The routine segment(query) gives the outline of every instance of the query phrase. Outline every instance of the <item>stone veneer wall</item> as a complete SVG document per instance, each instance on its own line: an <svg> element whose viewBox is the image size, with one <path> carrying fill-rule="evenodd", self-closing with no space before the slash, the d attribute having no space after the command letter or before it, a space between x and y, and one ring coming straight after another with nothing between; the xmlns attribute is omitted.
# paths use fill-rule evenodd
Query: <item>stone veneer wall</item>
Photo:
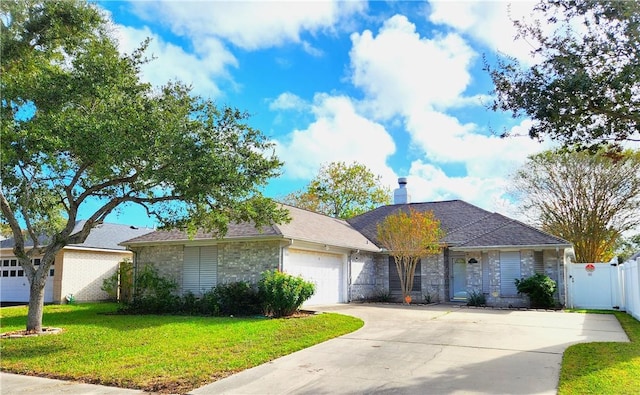
<svg viewBox="0 0 640 395"><path fill-rule="evenodd" d="M421 284L422 288L420 301L428 301L427 296L428 294L431 303L439 303L447 300L445 293L446 289L445 284L445 271L444 256L442 252L440 254L429 256L422 258Z"/></svg>
<svg viewBox="0 0 640 395"><path fill-rule="evenodd" d="M351 272L350 273L350 288L349 301L355 301L370 300L375 298L381 294L388 292L388 281L385 281L382 262L378 255L371 253L361 253L350 255Z"/></svg>
<svg viewBox="0 0 640 395"><path fill-rule="evenodd" d="M222 243L218 244L218 283L228 283L242 281L248 282L252 284L257 284L261 277L261 273L267 270L273 270L278 268L280 257L280 245L278 241L255 242L244 242Z"/></svg>
<svg viewBox="0 0 640 395"><path fill-rule="evenodd" d="M507 297L501 296L500 257L500 250L490 250L487 254L489 261L489 293L485 295L487 300L487 305L498 307L529 307L529 301L527 295L520 295L513 297ZM556 282L558 291L556 297L560 304L565 305L564 284L561 277L558 274L558 258L560 258L560 273L564 272L564 264L562 252L557 254L555 250L544 250L543 255L544 273ZM482 292L482 255L479 251L465 254L465 258L467 262L470 258L474 258L479 262L476 264L467 264L467 283L469 292ZM534 250L529 249L520 251L521 265L521 277L526 278L535 274L534 261Z"/></svg>
<svg viewBox="0 0 640 395"><path fill-rule="evenodd" d="M218 253L217 284L244 281L254 284L260 280L262 271L277 269L280 257L280 247L278 241L255 242L241 242L219 243L217 249ZM170 278L182 285L183 260L184 256L184 245L159 245L157 246L139 247L135 249L137 262L140 269L147 264L153 265L162 277Z"/></svg>

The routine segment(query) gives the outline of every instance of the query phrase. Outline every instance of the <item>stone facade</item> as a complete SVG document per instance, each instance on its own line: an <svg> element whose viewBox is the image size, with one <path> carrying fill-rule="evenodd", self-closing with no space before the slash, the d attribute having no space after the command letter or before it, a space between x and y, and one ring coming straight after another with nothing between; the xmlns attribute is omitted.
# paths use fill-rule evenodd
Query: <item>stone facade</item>
<svg viewBox="0 0 640 395"><path fill-rule="evenodd" d="M526 295L506 296L501 294L500 250L477 251L462 253L453 253L446 249L440 254L421 259L421 287L412 292L413 301L419 303L429 302L441 303L450 301L450 267L449 260L452 256L465 258L466 265L466 292L484 293L487 305L498 307L525 307L530 304ZM264 270L278 269L280 262L281 247L278 241L254 241L252 242L227 242L218 244L218 283L226 283L244 281L256 284ZM366 252L359 252L348 256L350 268L348 281L349 291L348 297L350 301L374 300L385 294L389 294L389 255ZM171 278L180 284L182 280L183 245L159 245L151 247L141 247L136 249L136 257L139 267L148 263L154 265L162 276ZM557 299L561 305L565 303L563 276L564 266L564 256L562 251L546 250L542 252L544 273L557 282L558 288ZM525 278L535 274L535 250L530 249L520 251L520 267L521 277ZM475 263L468 262L475 259Z"/></svg>
<svg viewBox="0 0 640 395"><path fill-rule="evenodd" d="M377 255L370 253L358 253L351 255L350 288L350 301L356 301L371 300L388 291L388 281L386 281L382 271L380 260Z"/></svg>
<svg viewBox="0 0 640 395"><path fill-rule="evenodd" d="M271 241L267 242L244 242L222 243L218 245L218 283L228 283L242 281L248 282L252 284L257 284L261 277L261 273L267 270L273 270L278 268L280 257L280 246L278 241Z"/></svg>
<svg viewBox="0 0 640 395"><path fill-rule="evenodd" d="M424 298L424 302L435 303L439 303L447 300L446 295L445 279L447 276L445 271L444 256L441 252L440 254L425 257L421 259L422 268L421 275L422 276L421 283L422 288L420 301Z"/></svg>
<svg viewBox="0 0 640 395"><path fill-rule="evenodd" d="M182 274L184 255L184 245L159 245L153 246L138 247L134 249L136 270L140 270L146 265L151 265L156 269L161 277L174 280L178 284L182 284L183 279Z"/></svg>
<svg viewBox="0 0 640 395"><path fill-rule="evenodd" d="M279 242L274 241L266 242L226 242L217 244L217 283L222 284L243 281L255 284L260 280L262 271L277 269L279 264L280 254ZM183 278L184 245L156 245L158 246L139 247L135 249L138 271L145 265L149 264L156 268L160 276L174 280L178 284L182 284Z"/></svg>

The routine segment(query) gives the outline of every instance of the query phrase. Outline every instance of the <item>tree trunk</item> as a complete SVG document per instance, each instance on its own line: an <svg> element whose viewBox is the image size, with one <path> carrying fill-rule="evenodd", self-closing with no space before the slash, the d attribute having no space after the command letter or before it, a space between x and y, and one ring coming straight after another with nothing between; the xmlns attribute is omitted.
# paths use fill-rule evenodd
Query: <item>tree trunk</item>
<svg viewBox="0 0 640 395"><path fill-rule="evenodd" d="M46 277L47 271L44 271L45 275L43 279L37 279L41 277L36 274L30 283L30 289L29 306L27 320L27 331L37 333L42 332L42 324L44 301L44 293L46 282Z"/></svg>

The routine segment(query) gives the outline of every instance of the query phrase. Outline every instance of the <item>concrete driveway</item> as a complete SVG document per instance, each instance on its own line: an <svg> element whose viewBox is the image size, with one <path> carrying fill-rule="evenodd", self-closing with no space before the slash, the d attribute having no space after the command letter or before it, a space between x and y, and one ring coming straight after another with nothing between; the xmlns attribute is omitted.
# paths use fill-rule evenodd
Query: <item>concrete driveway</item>
<svg viewBox="0 0 640 395"><path fill-rule="evenodd" d="M630 341L613 315L580 314L560 312L477 309L447 305L413 306L351 304L318 307L318 311L333 312L356 316L364 320L364 327L355 332L320 344L237 374L195 390L190 394L367 394L372 393L409 394L556 394L562 354L569 345L581 342L606 341Z"/></svg>

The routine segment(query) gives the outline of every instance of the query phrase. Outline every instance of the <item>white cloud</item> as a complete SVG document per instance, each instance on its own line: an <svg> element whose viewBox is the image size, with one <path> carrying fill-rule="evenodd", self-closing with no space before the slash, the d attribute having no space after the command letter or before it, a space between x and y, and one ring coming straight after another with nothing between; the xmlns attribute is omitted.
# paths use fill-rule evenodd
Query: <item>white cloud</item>
<svg viewBox="0 0 640 395"><path fill-rule="evenodd" d="M513 25L513 20L523 20L532 21L535 15L533 11L536 1L477 1L454 2L448 1L431 1L432 12L429 17L431 22L448 25L458 30L469 34L495 51L514 57L525 62L531 62L531 52L535 47L523 40L514 40L517 32Z"/></svg>
<svg viewBox="0 0 640 395"><path fill-rule="evenodd" d="M285 92L280 94L276 99L270 102L269 107L270 110L305 110L309 108L309 106L307 102L298 96L290 92Z"/></svg>
<svg viewBox="0 0 640 395"><path fill-rule="evenodd" d="M508 216L514 217L514 205L506 196L505 192L508 181L501 177L477 177L473 176L455 177L449 176L441 169L436 166L418 160L412 162L407 186L413 202L451 200L460 199L488 210L498 212Z"/></svg>
<svg viewBox="0 0 640 395"><path fill-rule="evenodd" d="M237 62L234 56L223 47L220 42L214 39L201 40L198 53L188 53L181 47L165 41L158 35L154 33L147 27L137 29L125 26L115 25L120 52L131 53L148 37L152 39L146 52L147 56L157 58L141 67L142 79L155 85L164 84L171 80L178 80L193 87L195 93L208 97L217 97L222 93L214 80L228 78L226 69L229 65L237 66Z"/></svg>
<svg viewBox="0 0 640 395"><path fill-rule="evenodd" d="M197 1L185 2L179 1L145 2L132 2L134 12L148 20L160 20L178 35L191 37L195 43L198 37L218 37L239 47L250 50L278 46L288 42L300 43L303 31L316 32L327 29L331 30L344 19L366 9L366 2L358 1L282 1Z"/></svg>
<svg viewBox="0 0 640 395"><path fill-rule="evenodd" d="M501 138L497 136L474 133L477 125L469 124L462 125L456 118L442 113L424 112L412 114L407 123L407 129L411 135L413 144L420 148L431 162L448 163L465 163L467 174L480 177L489 177L499 175L505 176L513 166L522 163L527 156L540 151L547 146L525 136L506 138ZM512 129L513 135L518 135L532 123L526 120Z"/></svg>
<svg viewBox="0 0 640 395"><path fill-rule="evenodd" d="M395 174L386 163L386 159L395 152L395 145L393 140L382 125L369 120L357 114L351 99L343 96L330 96L326 94L318 94L314 99L312 110L316 119L304 130L295 130L283 139L277 140L277 156L285 162L285 177L292 178L313 178L321 164L335 161L356 162L366 165L373 173L381 176L385 184L393 182L396 178Z"/></svg>
<svg viewBox="0 0 640 395"><path fill-rule="evenodd" d="M476 54L457 34L450 34L429 39L420 37L414 25L403 15L396 15L386 21L376 36L369 30L360 33L353 33L351 37L353 46L351 52L352 81L355 86L363 89L374 116L384 119L399 114L407 114L418 110L449 106L459 102L471 79L468 68Z"/></svg>

